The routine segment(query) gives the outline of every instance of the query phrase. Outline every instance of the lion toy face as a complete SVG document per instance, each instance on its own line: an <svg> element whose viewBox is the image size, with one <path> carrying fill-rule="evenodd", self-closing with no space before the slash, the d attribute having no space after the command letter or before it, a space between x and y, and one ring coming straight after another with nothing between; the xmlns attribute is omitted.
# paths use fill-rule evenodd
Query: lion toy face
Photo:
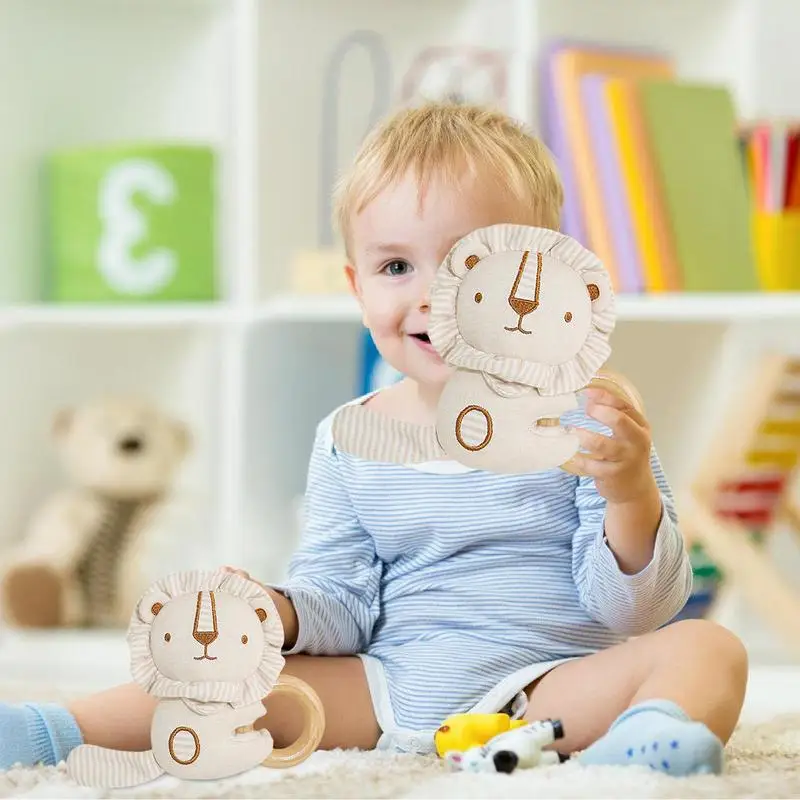
<svg viewBox="0 0 800 800"><path fill-rule="evenodd" d="M592 328L592 293L598 291L596 284L585 285L577 273L553 258L525 250L492 254L477 262L464 277L457 299L456 311L459 327L465 342L476 350L553 365L579 354Z"/></svg>
<svg viewBox="0 0 800 800"><path fill-rule="evenodd" d="M255 672L262 657L266 637L262 625L268 613L262 608L253 608L242 599L226 593L212 590L183 595L174 599L158 610L151 627L150 644L154 665L164 676L178 681L229 680L244 680Z"/></svg>
<svg viewBox="0 0 800 800"><path fill-rule="evenodd" d="M523 384L547 395L578 391L586 385L610 354L609 336L614 326L614 298L608 274L596 257L571 238L552 230L513 225L495 225L472 232L453 247L440 268L431 291L430 339L448 365L482 372L501 381Z"/></svg>
<svg viewBox="0 0 800 800"><path fill-rule="evenodd" d="M150 693L162 697L186 697L205 701L252 702L264 697L271 691L284 665L280 649L284 638L281 623L270 597L257 584L230 573L216 572L205 575L201 573L176 574L168 577L143 597L135 610L129 633L134 678Z"/></svg>

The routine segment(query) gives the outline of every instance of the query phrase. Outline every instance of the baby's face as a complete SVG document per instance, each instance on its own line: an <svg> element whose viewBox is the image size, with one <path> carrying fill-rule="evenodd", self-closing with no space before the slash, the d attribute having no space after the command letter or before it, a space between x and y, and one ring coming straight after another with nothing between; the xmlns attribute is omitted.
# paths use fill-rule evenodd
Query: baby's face
<svg viewBox="0 0 800 800"><path fill-rule="evenodd" d="M383 190L353 221L351 228L351 246L354 265L348 268L348 274L362 308L365 321L383 358L403 374L425 385L443 384L451 373L428 340L429 290L441 263L456 241L475 229L501 223L535 224L513 199L490 184L466 177L458 187L437 180L427 186L421 205L415 176L410 175Z"/></svg>

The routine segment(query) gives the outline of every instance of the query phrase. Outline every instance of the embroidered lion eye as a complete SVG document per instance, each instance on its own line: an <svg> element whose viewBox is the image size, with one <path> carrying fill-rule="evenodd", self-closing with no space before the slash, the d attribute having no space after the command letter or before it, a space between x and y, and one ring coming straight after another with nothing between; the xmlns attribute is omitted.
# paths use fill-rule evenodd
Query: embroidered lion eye
<svg viewBox="0 0 800 800"><path fill-rule="evenodd" d="M170 642L171 640L171 634L168 632L164 634L164 638L165 642Z"/></svg>
<svg viewBox="0 0 800 800"><path fill-rule="evenodd" d="M480 303L482 301L483 297L482 293L481 292L477 292L474 297L474 299L476 303Z"/></svg>
<svg viewBox="0 0 800 800"><path fill-rule="evenodd" d="M573 316L571 312L566 312L564 316L564 320L568 323L572 321Z"/></svg>
<svg viewBox="0 0 800 800"><path fill-rule="evenodd" d="M242 644L246 645L248 642L248 638L246 634L244 635L242 635L241 640Z"/></svg>

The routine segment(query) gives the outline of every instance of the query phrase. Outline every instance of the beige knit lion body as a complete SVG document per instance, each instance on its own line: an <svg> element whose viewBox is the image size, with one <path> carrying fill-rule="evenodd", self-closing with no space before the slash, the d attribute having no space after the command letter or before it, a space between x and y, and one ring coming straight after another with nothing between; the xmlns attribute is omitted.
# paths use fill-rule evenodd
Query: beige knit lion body
<svg viewBox="0 0 800 800"><path fill-rule="evenodd" d="M554 230L503 223L474 231L455 244L440 267L431 290L431 306L428 332L430 340L452 373L439 399L435 426L422 427L374 413L368 404L349 404L338 410L333 421L334 446L366 459L404 464L450 458L474 468L512 474L568 466L579 447L578 437L561 424L561 416L578 408L577 392L592 382L611 353L609 338L615 324L615 302L609 275L596 256L569 237ZM625 394L608 380L605 385Z"/></svg>
<svg viewBox="0 0 800 800"><path fill-rule="evenodd" d="M578 446L577 436L563 431L562 426L542 424L542 420L557 419L563 414L578 407L576 396L572 394L544 396L532 389L509 396L499 395L488 383L481 373L458 370L445 386L437 410L436 436L443 453L457 453L457 460L468 466L498 472L514 473L544 469L567 462L574 454Z"/></svg>
<svg viewBox="0 0 800 800"><path fill-rule="evenodd" d="M246 733L236 733L237 729L252 728L255 721L264 715L264 705L259 702L241 707L232 707L228 704L207 704L202 710L185 699L161 700L157 707L151 727L151 751L159 773L163 772L182 779L214 779L244 772L264 762L273 750L273 740L266 730L251 730Z"/></svg>

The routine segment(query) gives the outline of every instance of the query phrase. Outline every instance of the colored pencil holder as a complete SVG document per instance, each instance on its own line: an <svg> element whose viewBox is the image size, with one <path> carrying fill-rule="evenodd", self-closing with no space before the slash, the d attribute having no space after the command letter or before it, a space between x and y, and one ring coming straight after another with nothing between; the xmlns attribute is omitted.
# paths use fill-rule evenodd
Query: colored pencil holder
<svg viewBox="0 0 800 800"><path fill-rule="evenodd" d="M46 165L47 255L45 286L46 299L57 302L152 302L211 301L217 298L216 251L217 200L214 152L209 147L188 145L133 145L90 148L52 154Z"/></svg>
<svg viewBox="0 0 800 800"><path fill-rule="evenodd" d="M800 210L778 212L754 211L752 219L754 247L761 287L766 291L800 291Z"/></svg>

